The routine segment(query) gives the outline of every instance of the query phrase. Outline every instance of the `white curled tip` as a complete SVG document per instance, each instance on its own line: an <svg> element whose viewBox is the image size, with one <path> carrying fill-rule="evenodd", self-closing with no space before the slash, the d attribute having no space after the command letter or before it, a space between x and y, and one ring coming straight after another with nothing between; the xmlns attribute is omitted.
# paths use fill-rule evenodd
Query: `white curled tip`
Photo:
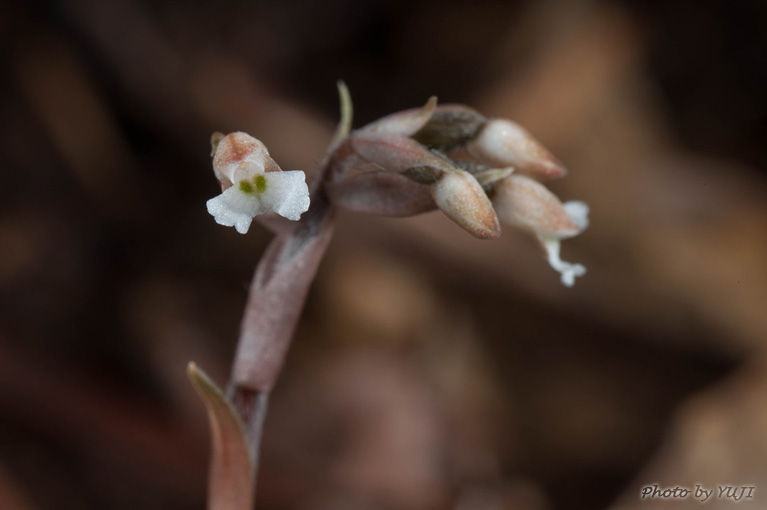
<svg viewBox="0 0 767 510"><path fill-rule="evenodd" d="M310 200L308 187L305 181L304 171L278 171L280 172L256 173L252 178L239 180L220 194L207 202L207 209L217 223L226 226L233 226L241 234L246 234L254 217L269 212L274 212L288 219L295 221L309 208Z"/></svg>
<svg viewBox="0 0 767 510"><path fill-rule="evenodd" d="M578 227L580 232L583 232L589 225L589 207L585 202L579 201L569 201L562 204L565 210Z"/></svg>
<svg viewBox="0 0 767 510"><path fill-rule="evenodd" d="M538 237L546 252L549 265L561 274L561 280L562 284L568 287L572 287L575 282L575 278L582 276L586 273L586 269L583 265L575 263L571 263L561 260L560 255L560 239L551 237Z"/></svg>
<svg viewBox="0 0 767 510"><path fill-rule="evenodd" d="M552 268L560 272L562 284L568 287L572 287L575 282L575 278L582 276L586 273L586 268L581 264L565 262L560 259L560 245L562 237L549 237L539 236L539 239L545 249L548 262ZM578 228L578 233L582 232L589 226L589 208L586 203L579 201L569 201L563 204L564 209Z"/></svg>

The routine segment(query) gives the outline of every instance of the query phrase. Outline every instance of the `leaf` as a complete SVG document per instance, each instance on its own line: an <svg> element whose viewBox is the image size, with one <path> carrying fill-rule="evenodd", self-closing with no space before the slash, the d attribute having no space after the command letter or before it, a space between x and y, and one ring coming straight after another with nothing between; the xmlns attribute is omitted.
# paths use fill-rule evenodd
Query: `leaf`
<svg viewBox="0 0 767 510"><path fill-rule="evenodd" d="M242 423L236 412L221 390L194 362L189 362L187 369L187 374L195 389L203 401L207 409L211 427L212 441L211 461L209 475L208 500L208 510L252 510L254 503L254 491L253 468Z"/></svg>

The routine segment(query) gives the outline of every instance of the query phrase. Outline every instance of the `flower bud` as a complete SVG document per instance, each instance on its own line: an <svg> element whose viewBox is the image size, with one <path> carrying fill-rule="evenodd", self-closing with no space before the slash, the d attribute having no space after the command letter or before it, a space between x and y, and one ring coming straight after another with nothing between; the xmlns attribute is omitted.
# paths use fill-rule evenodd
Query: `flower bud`
<svg viewBox="0 0 767 510"><path fill-rule="evenodd" d="M274 212L291 220L298 220L303 212L307 211L310 201L308 189L303 171L283 171L271 158L264 144L246 133L236 132L222 138L218 135L214 135L215 139L220 138L214 148L213 168L224 192L207 202L207 209L217 223L226 226L234 226L239 233L246 233L254 217L263 213Z"/></svg>
<svg viewBox="0 0 767 510"><path fill-rule="evenodd" d="M552 236L562 238L571 237L578 234L581 230L557 197L542 184L528 177L521 175L513 174L501 180L495 186L492 201L500 220L505 224L543 236Z"/></svg>
<svg viewBox="0 0 767 510"><path fill-rule="evenodd" d="M494 119L487 122L475 138L467 144L467 151L486 165L497 167L504 167L513 166L517 172L543 180L555 179L565 176L567 172L563 165L544 147L523 128L515 123L504 119Z"/></svg>
<svg viewBox="0 0 767 510"><path fill-rule="evenodd" d="M243 132L234 132L222 137L220 133L213 133L211 141L214 149L213 158L213 166L215 174L221 184L223 190L229 188L235 180L235 173L242 172L244 168L262 173L280 171L279 165L271 158L265 145L257 139Z"/></svg>
<svg viewBox="0 0 767 510"><path fill-rule="evenodd" d="M465 171L457 169L452 169L443 174L431 187L431 193L435 203L451 220L476 237L482 239L493 239L498 237L501 232L499 221L491 203L481 186L471 174Z"/></svg>

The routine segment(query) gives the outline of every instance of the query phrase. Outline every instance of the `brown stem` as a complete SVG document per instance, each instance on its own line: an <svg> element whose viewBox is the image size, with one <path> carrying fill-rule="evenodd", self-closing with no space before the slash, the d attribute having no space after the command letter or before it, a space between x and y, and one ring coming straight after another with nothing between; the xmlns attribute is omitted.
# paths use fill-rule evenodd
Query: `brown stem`
<svg viewBox="0 0 767 510"><path fill-rule="evenodd" d="M278 234L260 261L252 281L241 327L241 331L227 394L243 423L253 470L254 484L259 461L259 449L270 392L279 375L308 292L333 233L335 209L325 197L322 184L335 159L332 154L319 168L312 184L311 205L294 230Z"/></svg>

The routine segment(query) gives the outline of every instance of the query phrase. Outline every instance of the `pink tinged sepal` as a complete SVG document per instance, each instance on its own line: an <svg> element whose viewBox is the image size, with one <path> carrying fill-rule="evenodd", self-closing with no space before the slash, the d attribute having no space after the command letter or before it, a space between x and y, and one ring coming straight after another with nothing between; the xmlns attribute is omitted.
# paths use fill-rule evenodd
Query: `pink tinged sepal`
<svg viewBox="0 0 767 510"><path fill-rule="evenodd" d="M387 171L400 173L414 167L425 166L431 166L435 168L453 168L448 162L431 152L419 143L401 134L368 132L358 131L349 136L349 142L352 149L357 155L365 160L375 164Z"/></svg>
<svg viewBox="0 0 767 510"><path fill-rule="evenodd" d="M435 203L439 209L454 222L477 238L484 239L494 239L500 236L501 230L498 218L490 201L481 186L471 174L459 169L451 169L443 174L431 187L431 193Z"/></svg>
<svg viewBox="0 0 767 510"><path fill-rule="evenodd" d="M261 141L243 132L234 132L224 136L219 133L213 133L211 140L213 151L213 164L214 172L224 190L233 185L238 173L242 173L244 168L262 173L281 171L280 167L269 155L268 149Z"/></svg>
<svg viewBox="0 0 767 510"><path fill-rule="evenodd" d="M503 119L492 119L487 122L475 138L467 144L467 150L480 161L490 166L499 167L513 166L517 172L542 180L561 178L567 174L565 167L542 145L529 134L524 128L513 122Z"/></svg>

